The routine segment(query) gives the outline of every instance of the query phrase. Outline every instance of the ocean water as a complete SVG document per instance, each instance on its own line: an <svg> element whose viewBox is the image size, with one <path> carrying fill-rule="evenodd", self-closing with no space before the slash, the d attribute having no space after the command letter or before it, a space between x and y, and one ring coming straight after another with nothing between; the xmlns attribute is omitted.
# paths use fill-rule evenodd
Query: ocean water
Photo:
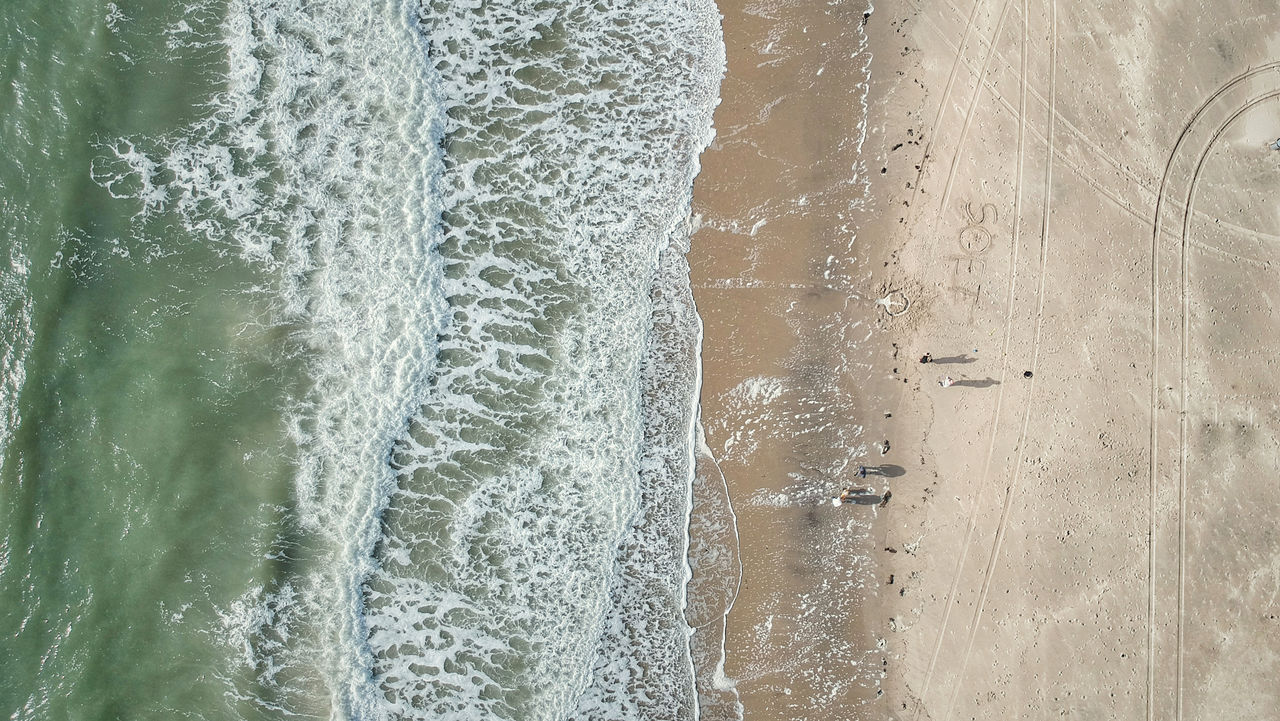
<svg viewBox="0 0 1280 721"><path fill-rule="evenodd" d="M644 0L639 2L195 0L188 3L9 0L0 29L0 309L0 712L10 718L661 719L697 717L685 596L700 327L688 285L689 203L698 155L707 144L725 56L712 0Z"/></svg>

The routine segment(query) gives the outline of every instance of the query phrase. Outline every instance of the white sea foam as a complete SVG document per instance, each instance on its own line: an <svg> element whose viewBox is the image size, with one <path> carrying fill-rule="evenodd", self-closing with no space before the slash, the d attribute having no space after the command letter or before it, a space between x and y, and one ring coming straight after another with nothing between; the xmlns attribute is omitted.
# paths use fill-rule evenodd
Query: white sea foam
<svg viewBox="0 0 1280 721"><path fill-rule="evenodd" d="M734 681L725 675L727 630L728 619L741 588L742 574L738 520L724 475L707 441L700 420L696 427L695 455L698 465L691 488L690 539L688 557L691 574L687 587L685 616L693 631L690 648L696 671L696 685L699 695L699 711L711 718L742 718L744 710Z"/></svg>
<svg viewBox="0 0 1280 721"><path fill-rule="evenodd" d="M437 718L666 718L693 715L692 680L680 611L691 442L693 351L696 335L682 255L687 246L686 218L695 155L707 141L716 81L723 61L713 6L650 2L615 8L572 6L552 10L525 3L486 6L483 14L468 4L434 4L424 19L445 96L458 101L449 109L443 252L450 264L443 287L453 306L433 395L397 452L396 462L408 470L391 504L379 556L385 563L369 585L369 621L379 659L374 671L399 715L424 709ZM427 679L411 667L430 648Z"/></svg>
<svg viewBox="0 0 1280 721"><path fill-rule="evenodd" d="M228 59L224 91L211 100L209 118L166 138L122 138L106 145L93 176L115 196L135 199L142 233L151 233L176 219L193 235L276 274L278 321L297 327L296 342L308 353L312 387L289 413L299 450L293 523L306 532L306 555L315 559L299 578L286 578L278 586L252 589L222 618L239 632L226 631L247 669L230 693L269 707L308 711L330 705L341 716L378 718L377 691L367 672L372 663L361 606L361 584L374 567L371 554L379 532L377 517L396 478L385 460L411 414L423 401L445 305L439 291L441 262L431 250L437 239L438 196L430 187L439 173L439 107L431 95L423 41L413 30L411 4L387 2L359 10L338 2L305 7L301 3L231 1L218 25L175 24L172 44L219 47ZM193 23L214 13L208 5L188 8Z"/></svg>
<svg viewBox="0 0 1280 721"><path fill-rule="evenodd" d="M692 435L692 348L697 337L682 257L695 156L709 140L710 115L723 62L714 4L660 0L609 7L526 2L320 3L233 0L214 34L194 20L173 25L173 45L221 48L227 59L226 90L213 99L209 118L169 138L122 138L106 144L93 176L115 196L137 202L139 225L154 231L175 218L199 238L276 274L279 315L307 355L313 386L289 413L299 457L292 521L303 534L269 553L299 560L297 573L247 592L222 614L221 634L245 671L229 676L233 696L267 708L354 718L664 718L693 715L692 680L681 608Z"/></svg>

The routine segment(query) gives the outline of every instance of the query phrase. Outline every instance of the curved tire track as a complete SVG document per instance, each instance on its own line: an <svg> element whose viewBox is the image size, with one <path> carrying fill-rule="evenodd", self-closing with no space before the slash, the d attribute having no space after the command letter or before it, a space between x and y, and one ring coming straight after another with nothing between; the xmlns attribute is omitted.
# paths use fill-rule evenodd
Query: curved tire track
<svg viewBox="0 0 1280 721"><path fill-rule="evenodd" d="M1152 197L1153 204L1158 196L1158 191L1152 187L1155 181L1141 177L1110 154L1067 119L1059 117L1058 122L1062 130L1068 131L1088 150L1100 157L1117 172L1146 194ZM1075 172L1084 181L1130 215L1146 222L1150 217L1149 210L1137 210L1129 203L1120 198L1116 192L1106 188L1092 175L1061 152L1058 160ZM1265 233L1231 223L1222 224L1245 236L1270 242L1280 242L1280 235ZM1002 106L1012 114L1016 112L1014 105L987 80L984 84ZM1258 66L1247 73L1251 77L1259 72L1280 69L1280 62L1273 62ZM1034 87L1029 90L1032 97L1047 109L1047 100L1036 91ZM945 43L951 48L951 41L943 36L940 29L925 16L926 21L931 24ZM1045 138L1034 128L1030 128L1031 136L1043 142ZM1003 56L996 52L996 58L1003 60ZM1237 76L1234 80L1248 79Z"/></svg>
<svg viewBox="0 0 1280 721"><path fill-rule="evenodd" d="M1184 144L1192 130L1211 106L1240 84L1263 73L1280 69L1280 62L1271 62L1242 72L1229 80L1202 102L1183 126L1165 165L1156 197L1152 227L1151 254L1151 361L1149 481L1147 703L1147 721L1155 720L1154 686L1155 628L1156 593L1155 588L1155 526L1157 513L1156 500L1158 477L1159 304L1159 241L1161 236L1166 193L1174 167ZM1186 199L1182 205L1183 219L1180 247L1182 333L1180 354L1179 485L1177 627L1177 667L1175 687L1175 718L1182 718L1182 678L1184 665L1185 557L1186 418L1189 329L1189 309L1187 264L1190 224L1193 217L1195 192L1204 163L1213 145L1229 125L1243 113L1260 103L1280 96L1279 90L1251 99L1220 124L1201 152L1187 189Z"/></svg>
<svg viewBox="0 0 1280 721"><path fill-rule="evenodd" d="M1252 98L1220 124L1201 152L1188 186L1184 208L1180 248L1181 260L1181 305L1182 313L1181 334L1180 407L1179 420L1178 539L1177 628L1177 665L1175 719L1179 721L1183 718L1183 685L1185 650L1184 621L1185 617L1186 519L1187 414L1189 399L1187 385L1189 373L1189 345L1190 301L1188 263L1189 255L1188 250L1191 222L1194 216L1194 201L1201 173L1205 162L1220 137L1241 115L1262 103L1280 97L1280 89Z"/></svg>

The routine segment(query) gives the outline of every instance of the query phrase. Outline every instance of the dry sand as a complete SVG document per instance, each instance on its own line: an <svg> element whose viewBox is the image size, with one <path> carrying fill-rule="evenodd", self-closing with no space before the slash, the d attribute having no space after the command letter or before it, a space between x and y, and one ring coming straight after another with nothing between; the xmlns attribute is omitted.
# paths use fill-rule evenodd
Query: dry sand
<svg viewBox="0 0 1280 721"><path fill-rule="evenodd" d="M865 22L860 4L721 1L729 65L712 145L695 186L695 211L703 217L689 257L704 327L702 418L709 454L700 464L693 543L736 543L742 567L730 553L695 571L694 587L717 579L727 619L723 680L715 677L717 614L708 613L695 636L706 718L732 717L739 702L747 719L898 718L1277 719L1280 712L1280 380L1270 344L1279 336L1280 154L1266 145L1280 136L1280 11L1273 2L983 0L880 4ZM831 506L827 499L852 482L889 504ZM739 538L722 524L703 522L733 503ZM852 478L861 462L883 467L886 475ZM895 317L877 299L911 302ZM947 363L920 365L924 351Z"/></svg>

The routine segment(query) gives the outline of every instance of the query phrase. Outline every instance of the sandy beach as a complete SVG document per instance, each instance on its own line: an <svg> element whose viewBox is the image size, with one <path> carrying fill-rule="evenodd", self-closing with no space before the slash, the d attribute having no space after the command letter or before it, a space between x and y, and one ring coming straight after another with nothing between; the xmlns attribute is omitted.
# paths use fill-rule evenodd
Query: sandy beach
<svg viewBox="0 0 1280 721"><path fill-rule="evenodd" d="M1280 183L1280 69L1274 7L1259 1L1219 7L1185 0L1146 8L1105 0L1082 5L1042 0L925 1L895 6L721 3L728 62L714 145L703 155L693 206L701 224L689 259L704 326L702 413L707 443L694 500L731 506L737 518L736 558L720 558L722 576L741 574L740 584L725 581L724 679L700 667L705 717L722 718L739 702L746 718L991 718L1280 719L1280 549L1277 372L1264 344L1276 335L1273 264L1280 260L1277 204L1269 191ZM856 504L829 503L846 485L863 489ZM729 533L699 524L695 508L694 543Z"/></svg>

